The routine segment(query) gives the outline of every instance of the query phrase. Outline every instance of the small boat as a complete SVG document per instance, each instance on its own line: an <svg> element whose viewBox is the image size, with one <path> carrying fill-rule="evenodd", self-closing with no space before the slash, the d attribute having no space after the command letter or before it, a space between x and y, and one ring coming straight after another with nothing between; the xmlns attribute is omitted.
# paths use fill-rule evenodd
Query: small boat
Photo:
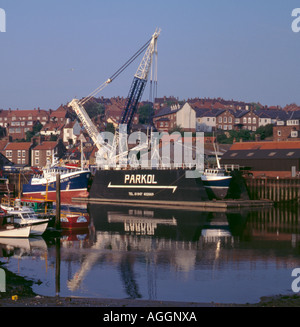
<svg viewBox="0 0 300 327"><path fill-rule="evenodd" d="M232 177L231 175L227 174L226 170L222 168L221 167L218 156L216 151L215 144L214 146L216 159L217 163L217 167L215 168L211 168L205 169L204 173L201 175L201 179L204 185L204 186L207 190L208 195L211 197L219 199L224 199L227 195L230 184Z"/></svg>
<svg viewBox="0 0 300 327"><path fill-rule="evenodd" d="M11 210L16 207L27 207L31 209L40 217L52 215L54 214L54 209L53 202L55 201L43 199L25 198L19 198L21 197L15 198L11 198L5 197L1 199L1 207L6 210L11 209Z"/></svg>
<svg viewBox="0 0 300 327"><path fill-rule="evenodd" d="M29 207L21 206L21 201L18 201L14 202L15 206L11 206L10 203L5 204L1 203L1 207L9 216L13 217L14 224L15 223L17 223L22 226L30 226L30 234L33 235L41 235L45 232L47 228L49 223L49 219L47 218L42 219L37 216L33 209Z"/></svg>
<svg viewBox="0 0 300 327"><path fill-rule="evenodd" d="M1 216L0 219L0 238L28 238L30 234L31 228L31 227L27 225L25 226L20 226L20 225L13 222L8 223L8 219L12 219L11 217Z"/></svg>
<svg viewBox="0 0 300 327"><path fill-rule="evenodd" d="M30 234L31 230L31 227L29 226L18 226L18 227L12 224L6 224L0 228L0 238L28 238Z"/></svg>
<svg viewBox="0 0 300 327"><path fill-rule="evenodd" d="M61 229L66 229L70 230L75 229L87 229L89 226L90 220L89 215L84 215L81 213L62 213L61 216L60 221L60 225Z"/></svg>

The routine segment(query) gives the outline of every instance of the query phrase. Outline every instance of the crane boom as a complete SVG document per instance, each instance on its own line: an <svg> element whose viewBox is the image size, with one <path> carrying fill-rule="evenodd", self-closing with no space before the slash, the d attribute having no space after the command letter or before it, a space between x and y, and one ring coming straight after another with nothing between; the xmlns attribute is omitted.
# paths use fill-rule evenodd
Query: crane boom
<svg viewBox="0 0 300 327"><path fill-rule="evenodd" d="M129 131L132 124L132 120L137 108L139 102L141 98L147 82L148 76L152 62L154 53L157 53L157 39L160 33L160 29L157 28L151 39L137 52L110 78L87 97L81 100L74 99L67 105L74 110L80 120L96 146L98 150L98 155L103 154L103 143L101 137L99 139L99 133L96 126L93 123L83 105L92 98L95 94L101 90L114 80L130 64L139 56L141 52L147 49L135 75L130 89L125 108L124 109L118 126L120 129L120 125L127 125L127 131ZM112 148L106 146L107 154L110 150L109 158L113 156L119 137L119 130L117 130Z"/></svg>
<svg viewBox="0 0 300 327"><path fill-rule="evenodd" d="M80 101L76 99L73 99L69 104L68 106L72 107L72 108L75 112L85 128L91 138L99 150L101 149L101 146L98 141L98 131L96 127L87 113Z"/></svg>
<svg viewBox="0 0 300 327"><path fill-rule="evenodd" d="M128 132L130 129L132 124L132 120L137 108L139 102L141 98L147 82L149 73L153 58L154 53L157 53L157 39L160 33L160 30L156 30L152 37L152 38L148 47L134 77L127 99L126 105L123 111L122 116L120 120L120 124L126 124Z"/></svg>

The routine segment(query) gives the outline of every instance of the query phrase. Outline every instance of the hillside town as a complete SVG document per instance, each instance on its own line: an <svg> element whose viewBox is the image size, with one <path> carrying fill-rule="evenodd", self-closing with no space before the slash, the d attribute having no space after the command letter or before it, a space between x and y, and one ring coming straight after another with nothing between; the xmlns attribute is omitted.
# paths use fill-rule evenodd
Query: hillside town
<svg viewBox="0 0 300 327"><path fill-rule="evenodd" d="M133 131L144 130L151 125L155 131L171 133L175 131L184 132L204 132L205 138L205 156L214 157L212 143L217 139L219 154L224 163L228 165L252 166L251 160L256 161L254 175L261 175L291 177L299 172L297 152L300 156L300 107L295 104L287 105L283 108L279 106L265 106L258 103L248 103L232 100L204 98L196 98L185 100L172 97L156 98L153 104L147 101L141 102L139 108L133 119ZM40 169L46 166L47 162L52 161L54 153L64 164L79 164L81 156L81 143L83 150L86 166L90 166L95 164L96 147L73 110L66 105L61 104L56 110L51 109L47 110L38 108L24 110L16 109L0 110L0 143L1 163L2 167L13 167L19 170L30 170L34 167ZM86 106L87 111L99 132L104 131L114 131L122 114L126 99L120 97L106 98L102 97L92 99ZM289 150L287 159L296 161L293 171L274 168L273 172L269 172L270 167L266 168L264 164L259 165L257 156L262 148L271 150L275 148L277 152L270 157L278 164L278 159L284 157L283 152ZM290 150L299 148L298 152Z"/></svg>

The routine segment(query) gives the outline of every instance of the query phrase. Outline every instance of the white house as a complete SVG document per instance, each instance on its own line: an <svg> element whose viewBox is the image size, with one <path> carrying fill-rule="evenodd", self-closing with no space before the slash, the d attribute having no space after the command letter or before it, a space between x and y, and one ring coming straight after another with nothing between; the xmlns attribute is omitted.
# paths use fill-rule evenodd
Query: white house
<svg viewBox="0 0 300 327"><path fill-rule="evenodd" d="M185 103L182 108L177 111L176 114L176 125L181 127L183 130L188 131L195 131L196 127L196 113L195 109L193 109L189 103Z"/></svg>
<svg viewBox="0 0 300 327"><path fill-rule="evenodd" d="M64 143L75 144L78 136L80 135L81 127L78 121L70 121L68 118L67 124L64 126L63 131L63 141Z"/></svg>

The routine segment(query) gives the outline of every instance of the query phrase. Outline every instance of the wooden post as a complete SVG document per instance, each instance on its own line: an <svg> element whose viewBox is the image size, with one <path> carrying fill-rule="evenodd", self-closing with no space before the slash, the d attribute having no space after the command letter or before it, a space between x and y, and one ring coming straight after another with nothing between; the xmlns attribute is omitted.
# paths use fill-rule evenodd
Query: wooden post
<svg viewBox="0 0 300 327"><path fill-rule="evenodd" d="M60 292L60 272L61 258L60 243L60 239L58 236L56 239L56 259L55 276L55 282L56 292L56 296L59 296Z"/></svg>
<svg viewBox="0 0 300 327"><path fill-rule="evenodd" d="M56 229L60 229L60 216L61 202L60 185L60 176L58 173L56 176L56 214L55 227Z"/></svg>

